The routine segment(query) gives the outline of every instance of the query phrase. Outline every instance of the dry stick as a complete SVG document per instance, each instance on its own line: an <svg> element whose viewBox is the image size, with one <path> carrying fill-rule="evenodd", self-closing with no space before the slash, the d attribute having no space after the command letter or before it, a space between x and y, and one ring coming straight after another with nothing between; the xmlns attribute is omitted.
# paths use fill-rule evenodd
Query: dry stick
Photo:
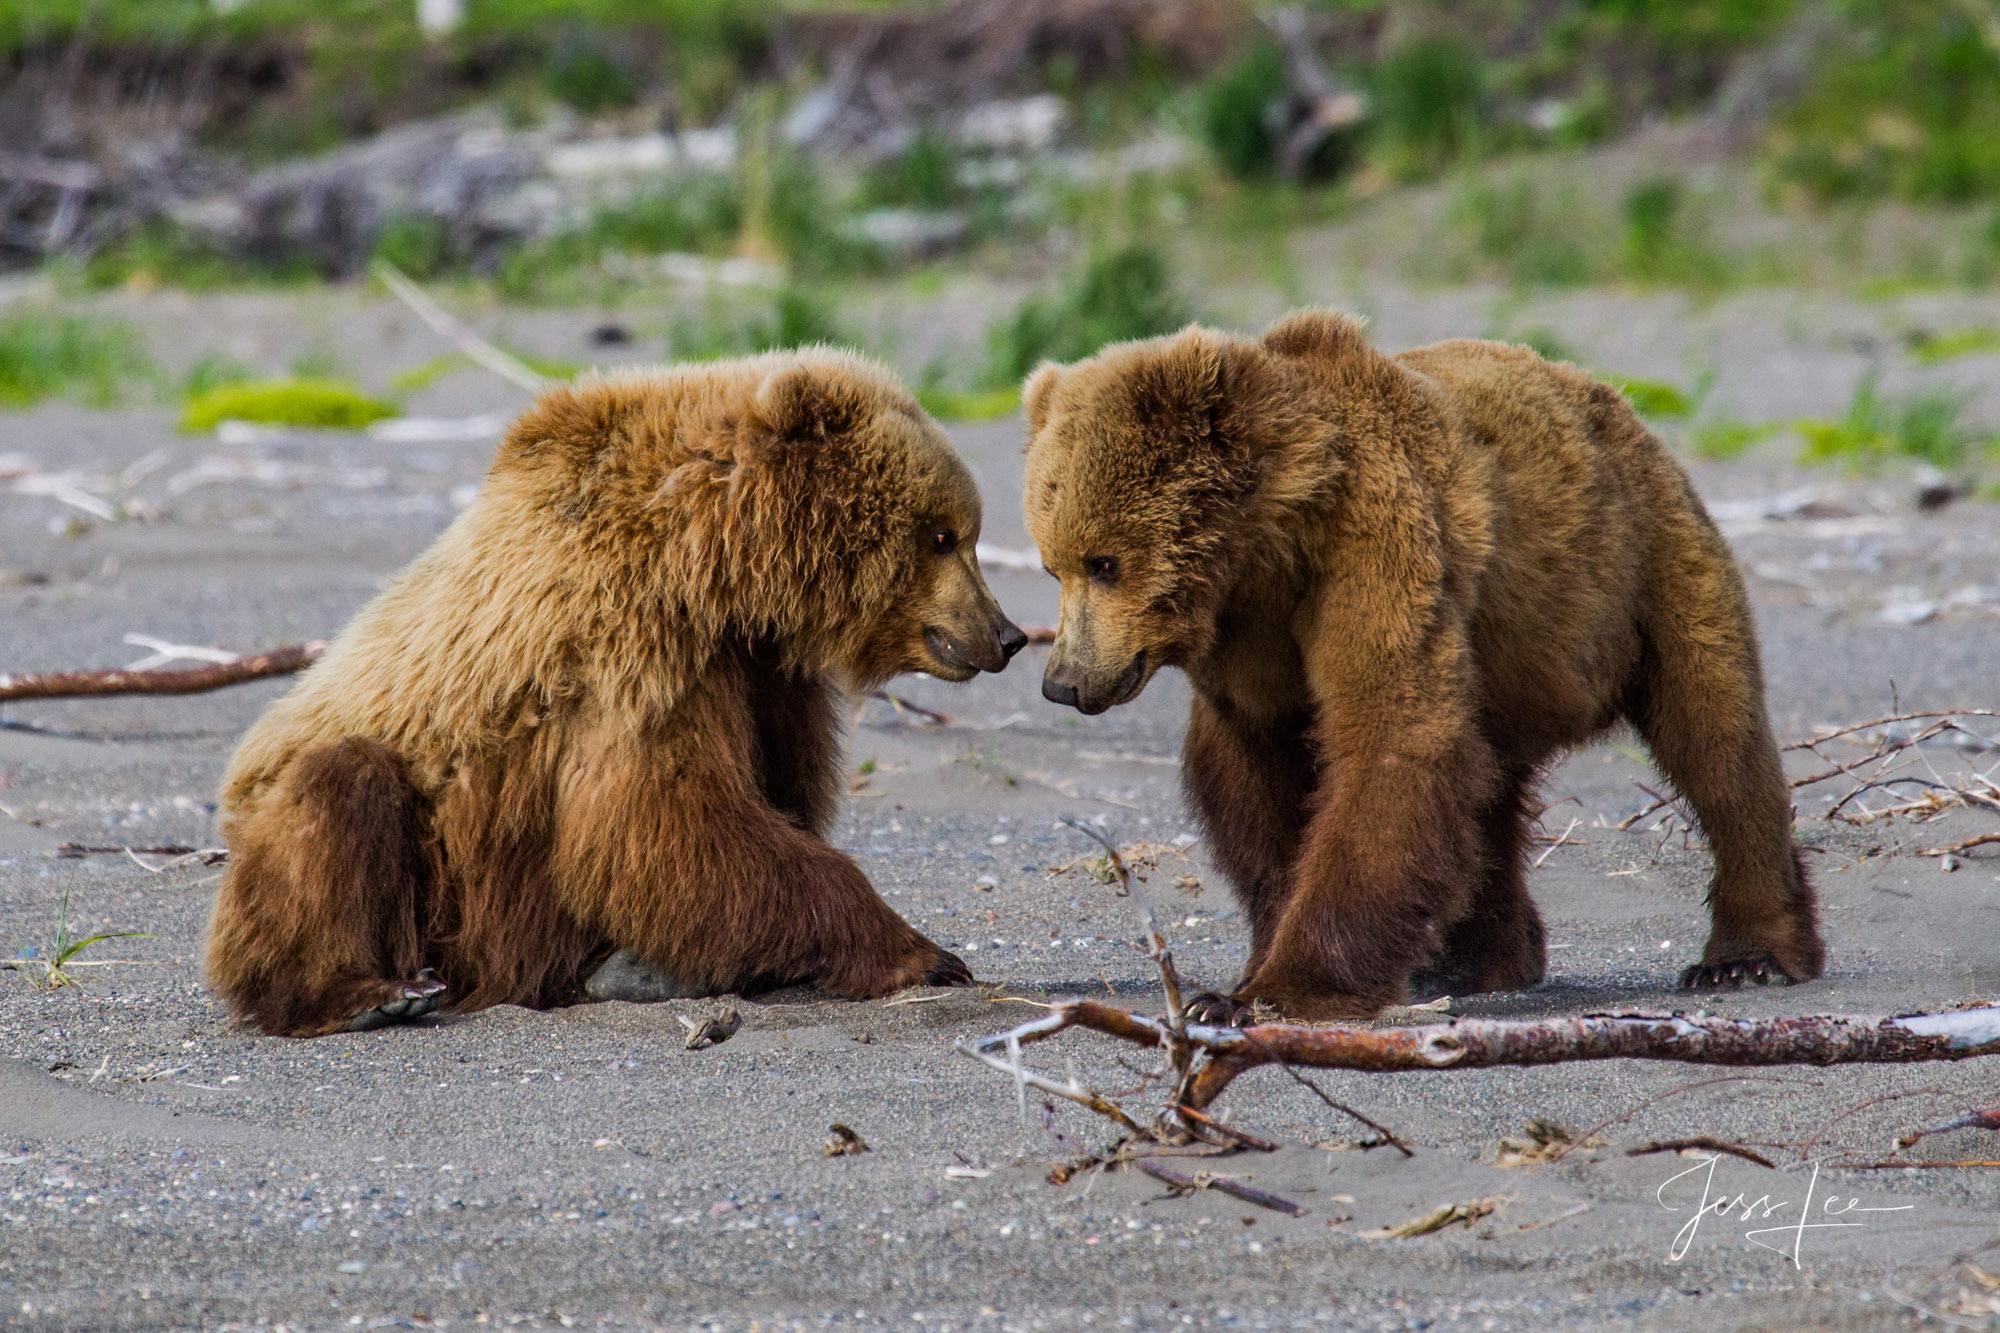
<svg viewBox="0 0 2000 1333"><path fill-rule="evenodd" d="M1260 1206L1295 1217L1304 1216L1306 1209L1279 1196L1244 1185L1231 1179L1202 1172L1192 1177L1140 1157L1130 1163L1137 1169L1168 1185L1177 1194L1189 1193L1203 1189L1212 1189Z"/></svg>
<svg viewBox="0 0 2000 1333"><path fill-rule="evenodd" d="M1694 1137L1665 1141L1655 1141L1625 1151L1628 1158L1664 1152L1676 1152L1686 1149L1704 1149L1738 1156L1772 1170L1778 1169L1775 1163L1751 1149L1708 1135L1699 1135Z"/></svg>
<svg viewBox="0 0 2000 1333"><path fill-rule="evenodd" d="M1892 723L1928 719L1949 719L1957 717L2000 717L2000 710L1972 709L1901 713L1847 726L1809 740L1790 743L1781 748L1785 751L1809 750L1817 745L1852 734Z"/></svg>
<svg viewBox="0 0 2000 1333"><path fill-rule="evenodd" d="M550 382L519 359L480 337L445 311L394 265L378 258L370 266L371 274L437 334L454 344L463 354L488 370L531 393L539 393Z"/></svg>
<svg viewBox="0 0 2000 1333"><path fill-rule="evenodd" d="M1917 1096L1946 1094L1952 1090L1942 1085L1932 1085L1928 1087L1892 1093L1867 1099L1850 1106L1821 1123L1797 1148L1801 1162L1810 1160L1811 1151L1837 1124L1870 1107ZM1899 1139L1895 1146L1899 1149L1904 1145Z"/></svg>
<svg viewBox="0 0 2000 1333"><path fill-rule="evenodd" d="M950 715L925 708L882 690L869 692L868 698L889 703L898 714L909 713L925 725L936 726L950 725L955 719Z"/></svg>
<svg viewBox="0 0 2000 1333"><path fill-rule="evenodd" d="M1730 1075L1686 1084L1646 1098L1628 1109L1601 1121L1559 1146L1546 1160L1552 1162L1559 1161L1570 1152L1590 1141L1604 1130L1629 1119L1647 1109L1673 1097L1714 1085L1741 1081L1800 1082L1816 1087L1821 1085L1813 1080L1790 1080L1758 1075Z"/></svg>
<svg viewBox="0 0 2000 1333"><path fill-rule="evenodd" d="M256 680L295 673L317 661L326 652L327 642L317 640L302 644L289 645L227 663L172 670L115 670L12 674L0 673L0 702L33 699L127 695L177 695L198 693Z"/></svg>
<svg viewBox="0 0 2000 1333"><path fill-rule="evenodd" d="M1925 856L1940 856L1954 854L1982 845L2000 843L2000 833L1989 833L1979 835L1950 844L1938 847L1923 849L1918 854Z"/></svg>
<svg viewBox="0 0 2000 1333"><path fill-rule="evenodd" d="M1894 1147L1899 1151L1912 1145L1928 1136L1963 1129L1981 1129L2000 1132L2000 1101L1987 1106L1979 1109L1960 1119L1941 1125L1913 1132L1895 1139Z"/></svg>

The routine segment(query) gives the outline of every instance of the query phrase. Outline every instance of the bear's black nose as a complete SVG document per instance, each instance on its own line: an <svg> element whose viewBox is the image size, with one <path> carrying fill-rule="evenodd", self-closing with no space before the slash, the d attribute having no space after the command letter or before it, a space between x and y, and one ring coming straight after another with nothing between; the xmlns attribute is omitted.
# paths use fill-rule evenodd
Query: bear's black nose
<svg viewBox="0 0 2000 1333"><path fill-rule="evenodd" d="M1074 685L1058 682L1045 675L1042 684L1042 694L1046 700L1063 706L1076 707L1078 703L1078 691Z"/></svg>
<svg viewBox="0 0 2000 1333"><path fill-rule="evenodd" d="M1005 657L1010 660L1020 652L1028 643L1028 636L1019 626L1009 622L1003 622L1003 627L998 630L998 638L1001 650Z"/></svg>

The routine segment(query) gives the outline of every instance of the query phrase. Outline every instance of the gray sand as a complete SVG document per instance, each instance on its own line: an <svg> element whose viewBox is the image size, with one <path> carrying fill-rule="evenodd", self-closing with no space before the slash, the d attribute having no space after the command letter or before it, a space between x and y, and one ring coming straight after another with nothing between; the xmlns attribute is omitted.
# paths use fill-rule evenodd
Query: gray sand
<svg viewBox="0 0 2000 1333"><path fill-rule="evenodd" d="M1905 1304L1982 1299L1960 1256L1996 1240L2000 1173L1821 1170L1798 1161L1885 1153L1894 1134L1992 1102L1995 1069L1969 1064L1739 1072L1629 1062L1463 1073L1319 1076L1327 1093L1394 1127L1416 1156L1348 1147L1362 1131L1271 1070L1245 1077L1221 1104L1285 1150L1197 1164L1296 1200L1297 1220L1210 1192L1177 1199L1131 1171L1044 1180L1071 1153L1018 1111L1008 1081L950 1052L954 1038L999 1030L1035 1012L1003 998L1095 993L1156 1009L1161 996L1128 903L1085 875L1048 872L1092 850L1058 816L1102 817L1121 841L1169 844L1191 830L1175 765L1186 685L1164 675L1133 705L1090 720L1043 703L1035 648L1008 673L959 688L920 678L894 690L957 720L928 729L875 702L859 712L848 751L857 786L835 833L899 910L965 957L987 987L850 1005L794 990L743 1002L744 1030L722 1047L689 1053L679 1019L716 1013L716 1000L492 1012L297 1044L233 1032L199 982L200 940L218 870L53 856L57 843L212 842L212 792L231 745L282 682L196 697L17 704L0 745L0 952L49 939L66 892L74 928L151 933L94 947L80 988L50 994L0 973L0 1322L24 1328L613 1326L694 1328L1465 1327L1877 1327L1910 1321ZM387 445L348 435L236 447L175 435L164 412L48 408L0 419L0 447L54 467L113 470L159 448L169 461L137 488L168 516L56 535L68 511L51 499L0 494L0 668L123 664L126 632L247 649L328 634L451 518L454 488L477 482L489 445ZM1530 992L1456 998L1453 1013L1533 1018L1621 1006L1752 1014L1919 1011L2000 990L2000 858L1975 856L1953 875L1914 851L1994 827L1963 810L1932 824L1800 825L1823 891L1830 971L1811 987L1690 998L1671 986L1702 940L1706 853L1644 823L1618 833L1654 778L1628 737L1569 758L1545 784L1552 833L1581 822L1532 874L1552 940L1550 979ZM2000 581L2000 525L1990 504L1916 514L1905 478L1801 474L1772 453L1696 471L1710 499L1741 499L1814 483L1849 516L1730 524L1759 606L1774 723L1784 738L1888 712L1892 684L1905 706L1996 706L1997 607L1968 599L1915 626L1883 624L1882 605ZM1823 312L1824 340L1793 341L1786 314L1749 304L1700 316L1738 414L1767 386L1784 412L1839 412L1858 370L1844 329L1911 315L1862 305ZM1226 985L1245 949L1233 903L1198 845L1162 856L1149 884L1192 984ZM1625 1148L1699 1133L1762 1144L1782 1173L1723 1157L1709 1191L1786 1202L1765 1221L1708 1215L1672 1257L1711 1167ZM1551 304L1535 318L1606 363L1663 321L1655 303L1598 296ZM1019 549L1017 421L953 430L987 493L987 541ZM351 302L314 314L371 378L434 353L377 335L396 313ZM249 297L223 305L140 306L156 336L261 327L281 365L289 328ZM1472 298L1377 301L1387 344L1481 329ZM1553 1165L1497 1169L1497 1143L1540 1115L1609 1139ZM1033 1057L1112 1090L1136 1085L1140 1055L1079 1034ZM290 484L169 485L207 457L288 461L323 469ZM1040 574L991 572L995 593L1023 624L1051 622L1054 586ZM463 413L515 404L508 390L469 374L435 386L417 410ZM1477 1199L1497 1202L1473 1224L1401 1241L1359 1234ZM522 316L522 342L578 358L585 316ZM1924 1141L1912 1160L2000 1157L1993 1135L1969 1130ZM1065 1106L1055 1125L1077 1145L1107 1144L1104 1122ZM1744 1236L1797 1220L1809 1188L1816 1222L1859 1200L1840 1228ZM822 1157L832 1121L853 1126L873 1152ZM1939 748L1927 758L1944 773L2000 759Z"/></svg>

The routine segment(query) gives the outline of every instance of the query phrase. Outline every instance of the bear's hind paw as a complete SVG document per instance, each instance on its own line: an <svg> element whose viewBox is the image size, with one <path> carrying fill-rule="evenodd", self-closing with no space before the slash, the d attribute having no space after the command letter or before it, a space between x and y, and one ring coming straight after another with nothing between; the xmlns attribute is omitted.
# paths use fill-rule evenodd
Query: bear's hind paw
<svg viewBox="0 0 2000 1333"><path fill-rule="evenodd" d="M433 970L425 968L414 979L400 984L398 995L384 1003L361 1011L353 1016L347 1027L348 1032L363 1032L410 1022L433 1013L442 1002L446 986Z"/></svg>
<svg viewBox="0 0 2000 1333"><path fill-rule="evenodd" d="M1691 965L1682 972L1678 986L1683 991L1729 989L1739 989L1746 981L1759 985L1790 986L1797 980L1769 955L1752 958Z"/></svg>

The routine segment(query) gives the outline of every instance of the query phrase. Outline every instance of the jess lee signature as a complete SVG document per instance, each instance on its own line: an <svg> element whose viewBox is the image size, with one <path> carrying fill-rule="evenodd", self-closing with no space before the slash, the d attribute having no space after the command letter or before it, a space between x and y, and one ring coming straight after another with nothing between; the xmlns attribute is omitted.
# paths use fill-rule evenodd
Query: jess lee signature
<svg viewBox="0 0 2000 1333"><path fill-rule="evenodd" d="M1698 1178L1701 1196L1688 1220L1678 1231L1667 1258L1677 1263L1689 1252L1704 1218L1730 1219L1740 1222L1767 1221L1787 1214L1794 1204L1788 1199L1773 1200L1768 1193L1752 1200L1746 1192L1730 1194L1716 1190L1714 1175L1719 1156L1710 1156L1668 1179L1656 1192L1656 1201L1670 1212L1687 1212L1686 1205L1668 1202L1668 1191L1679 1182ZM1805 1233L1825 1229L1865 1228L1869 1219L1855 1215L1912 1210L1916 1205L1866 1207L1855 1197L1845 1198L1831 1193L1821 1198L1817 1215L1813 1208L1820 1166L1814 1162L1803 1201L1791 1219L1769 1226L1744 1229L1743 1235L1750 1243L1785 1256L1800 1268ZM1684 1199L1691 1197L1693 1180L1678 1193Z"/></svg>

